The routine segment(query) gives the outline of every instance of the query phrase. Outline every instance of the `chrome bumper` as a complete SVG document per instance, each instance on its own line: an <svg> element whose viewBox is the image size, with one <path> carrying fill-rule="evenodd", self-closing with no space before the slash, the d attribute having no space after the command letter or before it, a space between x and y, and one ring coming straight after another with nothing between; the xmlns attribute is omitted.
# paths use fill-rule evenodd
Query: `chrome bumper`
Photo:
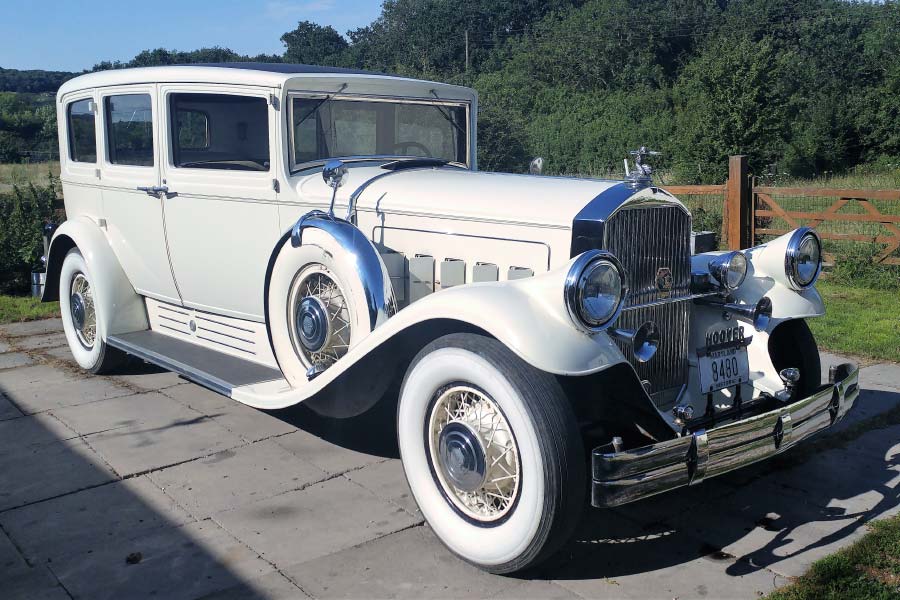
<svg viewBox="0 0 900 600"><path fill-rule="evenodd" d="M696 484L704 480L773 456L837 422L849 411L859 394L858 367L850 362L835 368L835 381L811 396L775 410L706 431L702 430L671 440L631 450L611 453L605 451L608 447L594 449L592 456L592 504L597 507L617 506L683 486Z"/></svg>

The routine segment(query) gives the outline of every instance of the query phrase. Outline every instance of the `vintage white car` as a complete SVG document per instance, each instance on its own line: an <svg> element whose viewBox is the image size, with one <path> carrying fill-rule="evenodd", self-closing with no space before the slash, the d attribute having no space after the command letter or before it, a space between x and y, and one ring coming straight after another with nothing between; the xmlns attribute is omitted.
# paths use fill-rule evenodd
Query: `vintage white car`
<svg viewBox="0 0 900 600"><path fill-rule="evenodd" d="M411 491L434 533L457 555L491 572L510 572L533 566L557 550L571 535L588 497L595 507L611 507L688 485L776 454L841 419L858 396L858 369L850 363L831 370L828 384L821 383L819 354L805 319L825 313L814 284L821 270L821 240L807 227L740 253L695 248L690 210L651 181L639 152L633 173L622 181L478 172L476 163L477 95L469 88L372 73L298 65L220 64L118 70L85 75L66 82L57 94L62 182L68 219L55 233L48 254L45 300L59 299L70 348L80 366L95 373L113 371L127 353L166 367L206 387L263 410L305 403L330 417L358 416L400 381L397 417L398 446Z"/></svg>

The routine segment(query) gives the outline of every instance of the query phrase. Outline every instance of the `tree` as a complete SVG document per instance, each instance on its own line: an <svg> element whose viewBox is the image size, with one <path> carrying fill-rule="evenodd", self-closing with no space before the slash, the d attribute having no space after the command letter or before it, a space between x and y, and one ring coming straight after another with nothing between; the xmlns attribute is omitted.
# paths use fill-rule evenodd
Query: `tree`
<svg viewBox="0 0 900 600"><path fill-rule="evenodd" d="M282 35L280 39L286 47L283 57L285 62L318 65L333 65L340 60L340 54L348 48L348 42L331 26L322 26L309 21L301 21L295 29Z"/></svg>

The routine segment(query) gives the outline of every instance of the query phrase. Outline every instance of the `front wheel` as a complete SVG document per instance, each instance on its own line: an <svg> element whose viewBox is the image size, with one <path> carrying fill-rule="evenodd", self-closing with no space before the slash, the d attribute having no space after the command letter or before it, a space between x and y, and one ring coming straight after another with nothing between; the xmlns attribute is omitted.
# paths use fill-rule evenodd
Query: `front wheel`
<svg viewBox="0 0 900 600"><path fill-rule="evenodd" d="M107 373L115 370L126 360L126 354L107 345L103 328L103 319L98 318L104 308L98 305L93 280L83 257L77 248L72 248L65 257L61 269L59 287L59 299L64 331L72 354L79 366L95 374Z"/></svg>
<svg viewBox="0 0 900 600"><path fill-rule="evenodd" d="M571 406L555 378L528 365L495 339L473 334L450 334L431 343L420 352L408 370L402 386L398 410L398 438L403 467L412 492L426 520L442 542L459 557L490 572L507 573L533 567L553 554L570 536L581 514L587 475L581 438Z"/></svg>

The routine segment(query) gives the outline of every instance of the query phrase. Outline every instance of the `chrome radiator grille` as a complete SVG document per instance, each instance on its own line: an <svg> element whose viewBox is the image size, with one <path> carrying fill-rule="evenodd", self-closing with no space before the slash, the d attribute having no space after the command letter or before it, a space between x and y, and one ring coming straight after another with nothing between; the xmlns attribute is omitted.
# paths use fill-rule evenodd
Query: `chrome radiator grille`
<svg viewBox="0 0 900 600"><path fill-rule="evenodd" d="M604 247L619 258L628 273L629 293L625 303L625 309L617 322L616 327L633 329L648 321L653 321L659 329L660 343L656 354L649 362L641 364L634 361L630 343L617 342L625 355L632 363L641 379L650 382L650 392L655 393L685 384L687 373L688 333L689 319L691 216L678 205L623 208L610 218L604 228Z"/></svg>

